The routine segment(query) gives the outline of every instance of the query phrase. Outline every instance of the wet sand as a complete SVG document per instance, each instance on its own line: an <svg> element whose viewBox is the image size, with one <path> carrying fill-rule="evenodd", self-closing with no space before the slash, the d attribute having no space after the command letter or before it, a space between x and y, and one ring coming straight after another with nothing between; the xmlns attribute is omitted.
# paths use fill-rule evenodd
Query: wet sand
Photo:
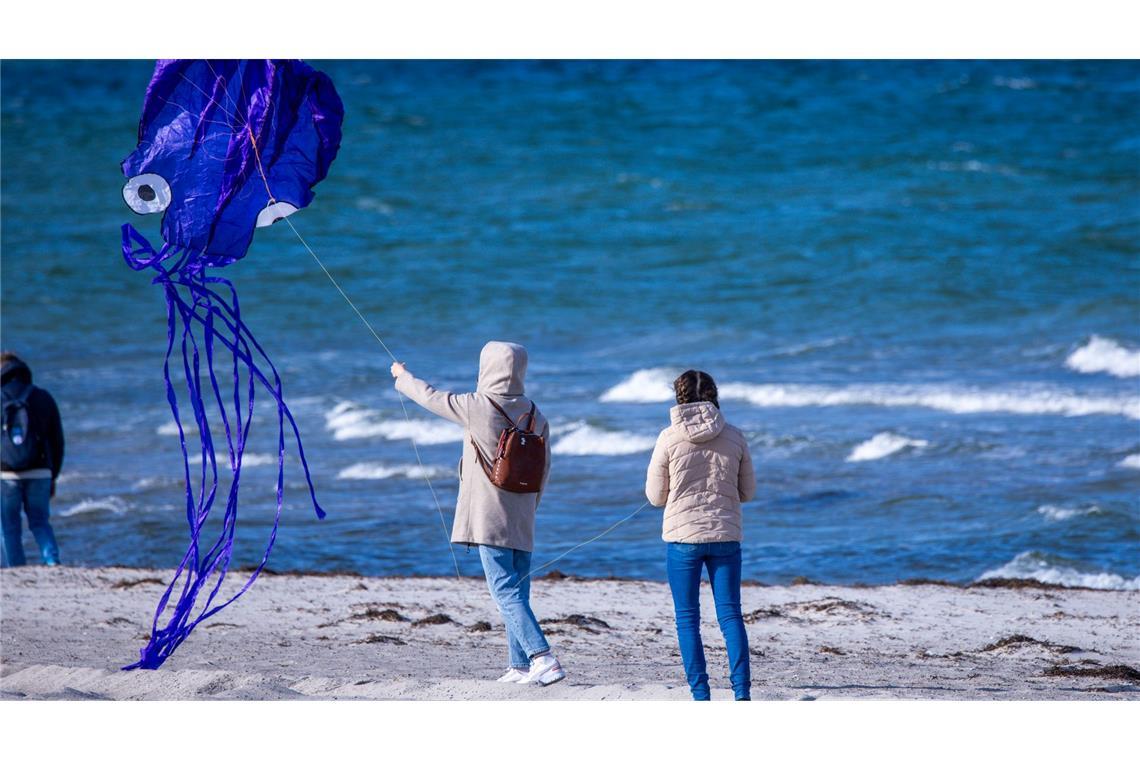
<svg viewBox="0 0 1140 760"><path fill-rule="evenodd" d="M155 605L170 571L116 568L26 567L0 571L0 698L9 699L378 699L440 700L559 699L687 699L667 586L655 582L548 578L534 582L533 605L570 676L549 688L494 683L505 667L503 627L481 579L355 577L350 575L264 575L240 601L202 624L159 671L121 671L146 641ZM752 653L753 699L1137 699L1140 691L1140 592L1037 587L960 587L937 584L849 587L803 584L783 587L745 586L743 604ZM730 699L725 652L706 587L702 614L714 699Z"/></svg>

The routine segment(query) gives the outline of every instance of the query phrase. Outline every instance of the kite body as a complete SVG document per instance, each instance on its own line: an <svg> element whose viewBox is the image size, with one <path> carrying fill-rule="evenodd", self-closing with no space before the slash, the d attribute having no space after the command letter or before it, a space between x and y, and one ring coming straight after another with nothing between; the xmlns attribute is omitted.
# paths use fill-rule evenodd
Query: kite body
<svg viewBox="0 0 1140 760"><path fill-rule="evenodd" d="M267 561L275 539L282 509L286 427L294 438L315 511L322 518L296 424L283 397L280 377L265 352L243 322L234 285L215 271L244 257L256 230L288 216L313 201L313 186L325 177L340 145L343 107L330 78L299 61L172 61L159 61L145 96L136 149L121 163L127 182L122 192L130 208L140 214L162 213L162 245L157 249L129 223L122 227L122 253L133 270L154 270L154 283L163 286L167 307L168 338L164 369L167 396L178 428L183 458L189 545L172 580L158 604L148 644L129 668L158 668L199 623L232 603L253 584ZM278 431L277 513L260 563L237 593L215 604L232 558L242 460L259 389L276 404ZM176 385L183 382L197 433L201 459L195 486ZM212 507L224 501L220 530L206 526ZM215 440L210 421L219 422L226 441ZM221 487L220 468L231 475L228 487ZM233 378L218 377L224 367Z"/></svg>

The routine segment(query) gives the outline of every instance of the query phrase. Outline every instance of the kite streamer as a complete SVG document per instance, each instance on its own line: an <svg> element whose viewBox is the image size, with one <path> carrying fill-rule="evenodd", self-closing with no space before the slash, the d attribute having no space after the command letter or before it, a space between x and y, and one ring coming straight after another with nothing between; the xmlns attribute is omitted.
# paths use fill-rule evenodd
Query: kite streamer
<svg viewBox="0 0 1140 760"><path fill-rule="evenodd" d="M122 252L127 264L137 271L152 270L166 297L167 343L163 372L167 395L182 449L189 545L156 610L150 639L131 668L157 669L202 621L221 611L251 587L266 564L276 538L283 502L286 431L294 439L314 510L323 519L296 423L284 399L280 374L243 321L234 284L211 272L244 258L256 228L267 226L307 206L313 200L313 187L325 177L340 145L343 107L330 79L300 61L159 61L145 96L136 150L123 161L124 199L137 214L162 214L162 245L157 249L129 223L122 227ZM225 601L217 601L233 555L242 461L259 390L266 392L277 408L276 513L262 558L243 586ZM201 460L196 490L176 386L183 382L199 440ZM219 452L230 476L220 530L211 542L207 520L220 495ZM226 441L214 441L210 422L219 419Z"/></svg>

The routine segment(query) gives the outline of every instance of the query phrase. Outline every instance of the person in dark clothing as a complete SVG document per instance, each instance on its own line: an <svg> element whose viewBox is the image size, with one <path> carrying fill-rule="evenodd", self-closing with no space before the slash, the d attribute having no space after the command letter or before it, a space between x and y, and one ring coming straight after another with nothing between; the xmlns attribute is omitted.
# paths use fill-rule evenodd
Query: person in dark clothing
<svg viewBox="0 0 1140 760"><path fill-rule="evenodd" d="M32 372L16 354L5 352L0 355L0 391L3 401L0 470L1 505L4 565L17 566L27 564L22 543L21 511L27 515L29 528L38 543L43 561L47 565L59 565L59 549L49 521L50 499L55 493L55 484L61 470L64 452L64 436L58 407L49 392L32 384Z"/></svg>

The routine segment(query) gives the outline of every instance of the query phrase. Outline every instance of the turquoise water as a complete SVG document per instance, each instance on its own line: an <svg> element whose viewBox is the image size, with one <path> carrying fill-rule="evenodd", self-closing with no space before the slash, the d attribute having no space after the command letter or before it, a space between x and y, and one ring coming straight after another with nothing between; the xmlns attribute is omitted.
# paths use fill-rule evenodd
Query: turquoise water
<svg viewBox="0 0 1140 760"><path fill-rule="evenodd" d="M1110 587L1137 587L1140 556L1140 64L1111 62L401 63L314 61L334 79L346 105L344 147L312 205L293 217L296 226L390 346L417 374L457 391L472 387L478 350L486 339L519 340L531 350L530 391L555 425L553 475L538 520L538 563L593 535L638 508L650 446L668 414L667 380L688 367L704 368L719 381L727 418L747 432L756 462L760 496L746 507L745 576L770 583L804 575L824 581L877 583L922 576L965 582L989 573ZM68 435L67 467L52 512L66 562L174 566L185 544L177 436L171 436L161 374L166 325L162 293L120 260L119 224L139 221L121 201L118 163L131 149L151 64L143 62L5 62L0 70L3 344L23 354L60 403ZM277 364L302 429L328 520L314 519L294 457L288 474L286 512L271 568L442 575L452 564L407 436L415 437L450 520L460 433L419 413L405 425L382 352L286 225L260 230L246 259L226 270L242 294L243 314ZM664 578L659 515L648 509L611 534L562 560L567 573ZM238 561L257 561L273 514L273 423L265 417L240 509ZM459 551L463 572L478 572L477 556Z"/></svg>

